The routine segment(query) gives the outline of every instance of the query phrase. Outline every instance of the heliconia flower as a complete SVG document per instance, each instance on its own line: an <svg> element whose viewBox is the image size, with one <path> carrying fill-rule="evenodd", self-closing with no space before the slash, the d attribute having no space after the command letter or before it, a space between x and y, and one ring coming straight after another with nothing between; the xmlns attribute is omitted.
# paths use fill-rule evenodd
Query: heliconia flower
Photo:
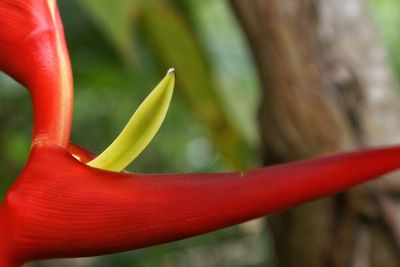
<svg viewBox="0 0 400 267"><path fill-rule="evenodd" d="M0 69L28 87L32 97L34 109L34 129L32 147L29 159L24 169L7 193L0 207L0 267L16 267L33 260L66 257L92 256L135 249L180 239L205 233L295 206L310 200L341 191L400 167L400 147L392 147L372 149L263 168L245 173L170 174L144 174L119 172L144 149L160 126L170 101L175 76L171 70L140 107L116 141L98 157L81 147L69 143L72 111L72 77L60 19L55 0L0 0Z"/></svg>

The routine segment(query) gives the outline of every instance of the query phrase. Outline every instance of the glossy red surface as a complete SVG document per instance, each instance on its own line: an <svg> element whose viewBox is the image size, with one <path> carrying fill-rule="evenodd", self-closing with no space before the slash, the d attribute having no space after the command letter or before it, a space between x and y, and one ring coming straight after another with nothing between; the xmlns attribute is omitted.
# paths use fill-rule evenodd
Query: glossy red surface
<svg viewBox="0 0 400 267"><path fill-rule="evenodd" d="M376 149L310 160L258 169L245 174L229 173L151 175L118 173L91 168L72 157L68 151L55 145L47 144L40 144L33 147L27 166L8 193L0 209L2 236L0 253L7 254L15 264L37 259L64 257L89 256L134 249L162 243L205 233L288 208L319 197L341 191L398 167L400 163L400 147Z"/></svg>
<svg viewBox="0 0 400 267"><path fill-rule="evenodd" d="M60 20L55 0L0 0L0 69L27 87L30 93L33 102L34 122L33 143L44 142L55 143L65 148L68 144L71 126L73 95L72 78L67 49L65 43L62 24Z"/></svg>

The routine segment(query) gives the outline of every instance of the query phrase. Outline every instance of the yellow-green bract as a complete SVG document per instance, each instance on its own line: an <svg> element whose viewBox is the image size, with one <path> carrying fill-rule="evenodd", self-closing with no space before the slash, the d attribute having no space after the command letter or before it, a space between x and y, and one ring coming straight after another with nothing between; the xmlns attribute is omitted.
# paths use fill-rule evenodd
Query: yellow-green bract
<svg viewBox="0 0 400 267"><path fill-rule="evenodd" d="M175 81L175 75L174 70L172 67L161 81L143 102L135 112L121 133L109 147L97 157L88 163L89 166L107 170L117 171L121 171L139 155L151 141L159 129L166 115L172 95Z"/></svg>

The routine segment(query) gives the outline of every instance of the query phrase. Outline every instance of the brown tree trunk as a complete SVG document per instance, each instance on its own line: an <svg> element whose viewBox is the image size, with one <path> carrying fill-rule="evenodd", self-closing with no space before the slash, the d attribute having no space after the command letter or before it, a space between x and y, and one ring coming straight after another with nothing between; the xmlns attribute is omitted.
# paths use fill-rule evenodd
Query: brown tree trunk
<svg viewBox="0 0 400 267"><path fill-rule="evenodd" d="M263 96L260 112L260 123L266 163L274 163L333 153L358 147L392 143L399 140L400 120L400 100L386 54L366 5L362 0L245 0L230 0L249 40L263 85ZM399 218L396 212L397 207L393 195L399 192L399 182L391 177L386 177L380 181L363 186L351 191L305 205L270 218L270 226L274 237L278 264L283 267L295 267L299 266L316 267L328 266L381 267L400 266L400 245Z"/></svg>

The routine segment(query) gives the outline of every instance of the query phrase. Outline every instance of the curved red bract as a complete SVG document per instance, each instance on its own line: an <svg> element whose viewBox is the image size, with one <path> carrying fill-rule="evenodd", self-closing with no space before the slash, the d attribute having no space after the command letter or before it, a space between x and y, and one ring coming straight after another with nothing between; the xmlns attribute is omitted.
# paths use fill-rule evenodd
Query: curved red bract
<svg viewBox="0 0 400 267"><path fill-rule="evenodd" d="M303 202L340 191L394 169L400 165L400 147L369 150L258 169L245 174L234 173L182 174L157 174L153 175L118 173L92 168L73 158L67 150L51 144L41 144L33 147L28 163L25 169L8 193L1 207L1 221L8 233L7 241L0 248L11 256L14 264L32 260L63 257L91 256L134 249L171 241L212 231L297 205Z"/></svg>
<svg viewBox="0 0 400 267"><path fill-rule="evenodd" d="M55 0L0 0L0 69L8 74L28 88L33 102L34 120L33 143L47 142L66 147L69 141L71 125L73 100L73 85L68 53L65 44L63 29Z"/></svg>
<svg viewBox="0 0 400 267"><path fill-rule="evenodd" d="M54 0L0 0L0 68L28 87L32 96L35 114L33 144L28 163L7 194L0 207L0 266L8 267L17 266L32 260L66 257L91 256L135 249L197 235L215 230L295 206L310 200L341 191L400 167L400 147L393 147L373 149L258 169L244 174L234 173L180 174L149 175L112 172L89 167L85 163L93 158L93 154L81 147L68 144L71 124L72 98L72 80L59 17ZM79 156L79 162L72 154Z"/></svg>

